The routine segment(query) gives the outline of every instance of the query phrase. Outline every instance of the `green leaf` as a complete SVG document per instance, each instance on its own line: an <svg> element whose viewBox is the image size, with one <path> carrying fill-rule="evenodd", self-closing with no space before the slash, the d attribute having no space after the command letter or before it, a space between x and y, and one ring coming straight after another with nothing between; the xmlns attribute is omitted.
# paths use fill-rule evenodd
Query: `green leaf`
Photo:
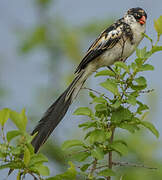
<svg viewBox="0 0 162 180"><path fill-rule="evenodd" d="M43 154L38 153L40 154L36 154L32 155L30 161L29 166L31 166L39 164L46 162L48 162L47 156L46 158Z"/></svg>
<svg viewBox="0 0 162 180"><path fill-rule="evenodd" d="M146 79L142 76L139 77L134 80L138 83L139 86L143 86L147 84L147 83Z"/></svg>
<svg viewBox="0 0 162 180"><path fill-rule="evenodd" d="M95 76L95 77L102 76L110 76L115 77L116 76L114 72L110 70L102 70L104 71L97 72Z"/></svg>
<svg viewBox="0 0 162 180"><path fill-rule="evenodd" d="M5 109L0 110L0 123L2 127L3 127L6 122L9 118L10 114L10 110L7 108L3 108Z"/></svg>
<svg viewBox="0 0 162 180"><path fill-rule="evenodd" d="M98 147L94 148L96 149L91 150L91 155L95 158L99 160L102 160L104 157L104 153L102 149Z"/></svg>
<svg viewBox="0 0 162 180"><path fill-rule="evenodd" d="M118 61L116 63L115 61L115 66L122 68L128 73L130 72L129 68L128 67L124 62Z"/></svg>
<svg viewBox="0 0 162 180"><path fill-rule="evenodd" d="M49 168L48 167L41 164L42 165L38 165L34 167L39 173L40 175L45 176L49 176L50 174Z"/></svg>
<svg viewBox="0 0 162 180"><path fill-rule="evenodd" d="M121 155L126 155L128 152L128 148L125 146L127 145L125 145L121 142L113 142L110 146L112 149Z"/></svg>
<svg viewBox="0 0 162 180"><path fill-rule="evenodd" d="M0 170L3 169L8 169L6 168L15 169L20 169L24 166L23 165L21 162L17 162L13 161L14 162L5 163L7 164L0 165Z"/></svg>
<svg viewBox="0 0 162 180"><path fill-rule="evenodd" d="M77 173L75 169L75 167L72 163L72 162L67 163L70 165L70 169L69 167L68 169L65 173L57 175L54 177L47 178L46 180L76 180L76 177Z"/></svg>
<svg viewBox="0 0 162 180"><path fill-rule="evenodd" d="M108 109L107 105L105 104L98 104L95 106L95 110L99 112L107 111Z"/></svg>
<svg viewBox="0 0 162 180"><path fill-rule="evenodd" d="M159 37L162 35L162 16L161 16L156 20L154 20L154 27L156 31L157 32Z"/></svg>
<svg viewBox="0 0 162 180"><path fill-rule="evenodd" d="M75 146L84 146L84 143L82 141L78 140L69 140L65 141L62 145L62 149L65 150Z"/></svg>
<svg viewBox="0 0 162 180"><path fill-rule="evenodd" d="M138 68L137 64L133 62L131 64L131 68L132 68L134 72L136 68Z"/></svg>
<svg viewBox="0 0 162 180"><path fill-rule="evenodd" d="M141 112L149 109L149 107L148 106L144 104L139 101L137 101L137 102L139 106L137 109L137 113L139 114L143 113Z"/></svg>
<svg viewBox="0 0 162 180"><path fill-rule="evenodd" d="M93 94L95 93L89 92L89 95L92 99L96 97L97 96Z"/></svg>
<svg viewBox="0 0 162 180"><path fill-rule="evenodd" d="M158 131L152 123L145 121L140 121L140 124L144 126L144 127L148 129L158 138L159 136L159 132Z"/></svg>
<svg viewBox="0 0 162 180"><path fill-rule="evenodd" d="M75 161L81 162L86 160L90 155L90 153L88 152L83 151L81 152L73 152L75 153L71 155L73 159L74 157Z"/></svg>
<svg viewBox="0 0 162 180"><path fill-rule="evenodd" d="M146 47L142 48L144 49L138 49L137 47L136 52L136 56L141 59L145 58L146 51Z"/></svg>
<svg viewBox="0 0 162 180"><path fill-rule="evenodd" d="M92 121L94 122L90 121L88 121L79 125L80 128L84 127L83 131L84 130L85 130L92 127L96 127L97 126L96 122Z"/></svg>
<svg viewBox="0 0 162 180"><path fill-rule="evenodd" d="M96 97L93 99L93 103L100 103L107 104L107 100L106 102L105 98L101 97Z"/></svg>
<svg viewBox="0 0 162 180"><path fill-rule="evenodd" d="M81 168L80 167L81 171L85 172L88 168L88 167L92 165L90 164L84 164Z"/></svg>
<svg viewBox="0 0 162 180"><path fill-rule="evenodd" d="M115 95L119 95L119 93L118 89L117 84L112 81L109 79L108 80L102 83L99 84L106 89L111 92Z"/></svg>
<svg viewBox="0 0 162 180"><path fill-rule="evenodd" d="M106 136L104 131L103 130L95 129L93 132L92 130L89 136L89 140L91 144L95 143L96 142L102 143L103 142L106 140Z"/></svg>
<svg viewBox="0 0 162 180"><path fill-rule="evenodd" d="M104 177L111 176L115 176L116 175L114 171L108 168L103 170L102 170L97 174L100 176L106 176Z"/></svg>
<svg viewBox="0 0 162 180"><path fill-rule="evenodd" d="M154 46L151 51L153 52L151 53L159 52L157 51L162 51L162 46Z"/></svg>
<svg viewBox="0 0 162 180"><path fill-rule="evenodd" d="M129 95L127 100L126 101L130 104L134 106L136 105L137 101L136 102L136 97L131 95Z"/></svg>
<svg viewBox="0 0 162 180"><path fill-rule="evenodd" d="M77 109L76 109L74 113L72 114L77 115L83 115L91 117L93 116L93 113L91 109L87 107L81 107Z"/></svg>
<svg viewBox="0 0 162 180"><path fill-rule="evenodd" d="M30 161L30 156L31 158L30 153L30 152L26 146L24 153L24 158L23 156L24 163L27 167L29 163Z"/></svg>
<svg viewBox="0 0 162 180"><path fill-rule="evenodd" d="M10 118L17 127L19 130L25 131L26 129L27 122L27 118L25 114L25 109L24 109L20 112L22 113L19 113L15 111L10 111Z"/></svg>
<svg viewBox="0 0 162 180"><path fill-rule="evenodd" d="M132 114L129 109L122 107L119 108L112 112L111 121L112 122L116 123L120 123L122 121L127 120L125 121L130 121L132 118Z"/></svg>
<svg viewBox="0 0 162 180"><path fill-rule="evenodd" d="M119 108L122 102L120 100L116 100L114 104L113 104L110 106L117 109L118 108Z"/></svg>
<svg viewBox="0 0 162 180"><path fill-rule="evenodd" d="M131 133L133 133L137 130L139 130L139 127L135 124L126 124L122 123L122 124L118 126L121 128L127 130Z"/></svg>
<svg viewBox="0 0 162 180"><path fill-rule="evenodd" d="M7 132L7 141L9 142L14 138L20 135L21 135L21 131L17 130L15 130Z"/></svg>
<svg viewBox="0 0 162 180"><path fill-rule="evenodd" d="M155 68L151 65L149 64L145 64L141 66L139 70L142 71L153 71L154 69Z"/></svg>

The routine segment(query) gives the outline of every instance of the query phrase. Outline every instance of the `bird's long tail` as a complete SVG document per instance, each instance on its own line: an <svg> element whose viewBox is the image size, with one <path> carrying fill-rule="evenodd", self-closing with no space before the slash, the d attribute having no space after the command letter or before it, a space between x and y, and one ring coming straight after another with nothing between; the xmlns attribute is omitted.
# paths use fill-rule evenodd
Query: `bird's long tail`
<svg viewBox="0 0 162 180"><path fill-rule="evenodd" d="M43 145L53 131L65 115L68 109L72 102L75 98L79 92L87 78L85 71L81 71L75 78L69 86L60 96L49 108L44 115L35 128L31 134L32 135L36 134L32 141L32 144L36 152L38 151L41 145Z"/></svg>

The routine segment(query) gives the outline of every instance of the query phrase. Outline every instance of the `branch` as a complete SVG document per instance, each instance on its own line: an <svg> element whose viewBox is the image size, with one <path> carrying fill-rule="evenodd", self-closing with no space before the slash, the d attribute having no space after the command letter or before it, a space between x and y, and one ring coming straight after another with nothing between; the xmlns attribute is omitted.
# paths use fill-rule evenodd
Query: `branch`
<svg viewBox="0 0 162 180"><path fill-rule="evenodd" d="M148 169L157 170L157 168L151 167L146 166L142 164L137 164L125 162L113 162L111 163L115 166L124 166L137 167L144 168Z"/></svg>
<svg viewBox="0 0 162 180"><path fill-rule="evenodd" d="M95 157L95 159L92 166L90 173L90 176L92 176L94 171L95 171L97 163L97 159Z"/></svg>
<svg viewBox="0 0 162 180"><path fill-rule="evenodd" d="M109 100L109 98L103 94L97 91L90 88L84 87L81 89L85 89L93 92L100 95L101 96L102 96Z"/></svg>

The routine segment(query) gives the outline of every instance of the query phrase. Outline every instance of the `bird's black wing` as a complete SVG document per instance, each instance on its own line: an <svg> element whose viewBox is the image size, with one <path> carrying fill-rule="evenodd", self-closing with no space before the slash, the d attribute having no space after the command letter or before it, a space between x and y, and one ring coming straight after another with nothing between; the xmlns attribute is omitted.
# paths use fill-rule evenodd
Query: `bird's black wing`
<svg viewBox="0 0 162 180"><path fill-rule="evenodd" d="M89 48L86 54L80 63L75 72L76 73L78 73L87 66L87 64L93 60L98 57L104 52L109 49L113 48L118 42L121 38L123 34L123 24L121 20L118 20L117 22L112 25L100 34L100 35L92 44Z"/></svg>

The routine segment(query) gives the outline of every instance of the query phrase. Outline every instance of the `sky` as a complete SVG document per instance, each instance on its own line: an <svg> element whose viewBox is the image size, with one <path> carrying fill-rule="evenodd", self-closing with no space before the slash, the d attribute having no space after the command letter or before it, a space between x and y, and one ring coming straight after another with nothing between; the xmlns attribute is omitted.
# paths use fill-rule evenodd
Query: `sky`
<svg viewBox="0 0 162 180"><path fill-rule="evenodd" d="M33 103L33 97L37 87L43 84L45 85L48 78L47 74L40 69L44 64L45 55L41 52L37 53L33 53L23 56L18 53L19 37L19 32L17 27L30 28L36 23L36 9L33 0L1 0L0 3L0 70L0 81L5 87L9 89L9 96L3 103L3 107L6 106L19 111L24 107L30 110L30 104ZM145 9L148 15L147 26L146 33L152 37L156 37L156 33L153 27L153 20L158 18L162 13L162 4L161 0L121 0L123 1L115 0L84 0L80 1L74 0L55 0L55 6L51 6L49 15L54 16L58 14L62 15L66 22L72 25L79 25L88 22L93 21L93 19L101 19L107 17L111 17L120 18L129 8L136 7L141 7ZM156 127L160 132L162 128L162 123L161 121L162 113L161 109L162 105L162 88L161 77L162 73L161 69L162 65L161 53L156 53L151 59L151 64L155 66L155 71L146 73L150 87L156 89L157 104L155 110L156 114L154 116ZM76 106L76 102L70 109L65 119L71 118L74 124L77 124L72 115L72 109ZM97 89L97 80L92 77L89 80L94 82L90 84ZM63 137L61 128L57 128L55 133ZM145 38L139 47L143 47L148 43ZM69 121L64 121L67 132L68 131ZM59 126L63 126L62 122ZM131 56L135 58L135 55ZM41 115L44 112L40 112ZM161 135L160 140L161 142Z"/></svg>

